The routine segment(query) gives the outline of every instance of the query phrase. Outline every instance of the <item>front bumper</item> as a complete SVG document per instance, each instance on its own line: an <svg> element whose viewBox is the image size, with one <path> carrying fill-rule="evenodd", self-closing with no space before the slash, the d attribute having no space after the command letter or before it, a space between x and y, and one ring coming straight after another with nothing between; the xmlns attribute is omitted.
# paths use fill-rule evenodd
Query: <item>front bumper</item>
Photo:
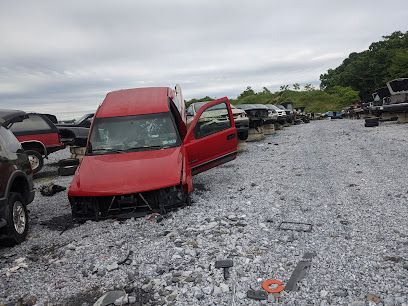
<svg viewBox="0 0 408 306"><path fill-rule="evenodd" d="M176 186L157 190L131 194L113 196L77 197L70 196L69 199L71 205L72 215L73 219L77 221L86 220L100 220L110 218L122 218L139 217L154 213L166 214L169 211L185 205L189 196L183 192L181 186Z"/></svg>

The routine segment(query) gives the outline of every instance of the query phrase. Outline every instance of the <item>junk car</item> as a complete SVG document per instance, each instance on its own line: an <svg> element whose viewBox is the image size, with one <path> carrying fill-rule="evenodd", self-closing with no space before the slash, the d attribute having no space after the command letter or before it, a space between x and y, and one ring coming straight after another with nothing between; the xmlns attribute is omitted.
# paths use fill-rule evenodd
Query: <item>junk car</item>
<svg viewBox="0 0 408 306"><path fill-rule="evenodd" d="M240 140L246 140L248 137L249 123L249 119L245 111L237 108L230 104L234 120L236 129L237 129L238 136ZM189 126L200 108L208 102L197 102L190 105L187 109L187 125ZM211 112L208 112L208 116L212 117L223 116L228 116L228 114L224 108L223 110L221 105L221 110L217 110L215 107Z"/></svg>
<svg viewBox="0 0 408 306"><path fill-rule="evenodd" d="M163 87L156 88L139 88L109 92L95 114L86 146L86 152L75 174L68 191L68 195L74 220L93 219L97 220L112 217L141 216L155 212L163 214L174 208L190 204L190 194L193 189L192 176L235 159L237 152L237 133L230 104L227 97L203 104L197 112L188 129L184 104L180 90ZM213 118L210 113L215 109L229 114L221 118Z"/></svg>
<svg viewBox="0 0 408 306"><path fill-rule="evenodd" d="M33 201L34 197L33 182L32 178L33 174L29 160L20 143L9 129L15 123L23 120L28 116L23 112L0 111L0 237L8 239L13 244L22 242L26 237L29 228L28 221L28 212L26 206Z"/></svg>
<svg viewBox="0 0 408 306"><path fill-rule="evenodd" d="M266 105L273 113L277 115L277 117L276 121L281 124L283 124L287 122L287 118L286 111L274 105L270 104L266 104Z"/></svg>
<svg viewBox="0 0 408 306"><path fill-rule="evenodd" d="M36 173L40 171L44 164L44 158L48 157L49 154L65 148L65 146L61 141L59 133L57 128L48 117L47 115L35 113L28 113L22 121L16 122L9 128L20 142L30 161L33 172ZM22 111L10 110L3 110L2 113L10 118L18 118Z"/></svg>
<svg viewBox="0 0 408 306"><path fill-rule="evenodd" d="M258 127L262 126L265 120L268 120L268 109L262 106L261 108L258 104L258 106L254 104L240 104L235 106L238 108L244 110L249 118L249 127L257 129Z"/></svg>
<svg viewBox="0 0 408 306"><path fill-rule="evenodd" d="M78 119L70 123L60 123L56 125L59 131L63 143L71 144L74 143L74 140L80 138L87 138L89 133L90 128L94 117L94 113L88 113Z"/></svg>

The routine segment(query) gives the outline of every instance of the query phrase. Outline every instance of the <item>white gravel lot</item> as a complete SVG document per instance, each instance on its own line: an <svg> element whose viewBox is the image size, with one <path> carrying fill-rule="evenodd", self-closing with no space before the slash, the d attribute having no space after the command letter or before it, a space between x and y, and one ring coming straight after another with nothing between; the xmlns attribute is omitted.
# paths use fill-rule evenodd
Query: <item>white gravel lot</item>
<svg viewBox="0 0 408 306"><path fill-rule="evenodd" d="M133 305L232 305L234 287L236 305L274 304L279 305L363 305L408 306L408 126L391 123L374 128L363 128L363 121L351 120L325 120L286 128L260 142L248 143L247 149L234 161L194 177L196 189L193 194L193 205L173 213L160 223L153 223L142 218L134 220L93 222L72 226L70 219L70 210L65 191L49 198L38 193L30 206L31 228L27 241L13 248L0 247L0 305L35 297L38 305L90 305L106 291L114 289L123 289L137 300ZM250 288L259 289L262 281L269 278L281 280L286 283L303 254L311 251L317 252L310 267L297 292L283 292L278 299L270 296L268 301L259 302L247 298L246 293ZM56 170L55 161L67 155L67 150L53 155L40 178L36 178L36 187L50 181L65 186L69 185L71 177L50 178ZM309 233L277 230L280 221L296 221L313 223L313 230ZM230 280L224 281L221 270L214 268L215 260L232 258L234 262ZM131 265L115 265L126 257L130 252ZM9 269L18 265L22 267L13 273Z"/></svg>

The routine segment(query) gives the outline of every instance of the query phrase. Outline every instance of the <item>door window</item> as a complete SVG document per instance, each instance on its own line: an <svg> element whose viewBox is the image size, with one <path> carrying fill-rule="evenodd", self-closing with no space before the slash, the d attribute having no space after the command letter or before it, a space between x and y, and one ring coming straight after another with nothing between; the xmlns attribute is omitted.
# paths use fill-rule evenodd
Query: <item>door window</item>
<svg viewBox="0 0 408 306"><path fill-rule="evenodd" d="M220 103L209 108L204 111L201 115L196 125L194 130L194 134L196 139L204 137L227 129L231 127L231 124L229 116L228 109L226 103Z"/></svg>
<svg viewBox="0 0 408 306"><path fill-rule="evenodd" d="M28 116L30 117L26 119L25 119L21 122L17 122L12 125L11 129L14 133L25 132L34 132L45 131L50 130L50 126L41 116L32 114Z"/></svg>

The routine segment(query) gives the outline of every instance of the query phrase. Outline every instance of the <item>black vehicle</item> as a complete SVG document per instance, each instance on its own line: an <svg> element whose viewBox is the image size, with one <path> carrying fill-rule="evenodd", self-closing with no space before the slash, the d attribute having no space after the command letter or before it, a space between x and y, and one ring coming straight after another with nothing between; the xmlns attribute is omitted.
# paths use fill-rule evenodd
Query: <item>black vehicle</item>
<svg viewBox="0 0 408 306"><path fill-rule="evenodd" d="M263 125L264 121L268 120L268 108L263 105L262 106L253 104L240 104L235 106L238 108L244 110L247 114L249 118L249 127L251 128L255 128L255 129Z"/></svg>
<svg viewBox="0 0 408 306"><path fill-rule="evenodd" d="M92 122L94 117L94 113L88 113L79 119L69 123L61 123L56 125L60 133L62 140L62 142L67 143L73 143L75 139L82 138L87 139Z"/></svg>
<svg viewBox="0 0 408 306"><path fill-rule="evenodd" d="M25 153L20 143L9 129L15 123L21 121L27 116L24 112L20 112L20 116L15 116L0 115L0 237L8 239L13 245L22 242L26 237L29 228L28 219L28 212L26 206L33 201L34 197L33 183L32 179L33 173L28 157Z"/></svg>

